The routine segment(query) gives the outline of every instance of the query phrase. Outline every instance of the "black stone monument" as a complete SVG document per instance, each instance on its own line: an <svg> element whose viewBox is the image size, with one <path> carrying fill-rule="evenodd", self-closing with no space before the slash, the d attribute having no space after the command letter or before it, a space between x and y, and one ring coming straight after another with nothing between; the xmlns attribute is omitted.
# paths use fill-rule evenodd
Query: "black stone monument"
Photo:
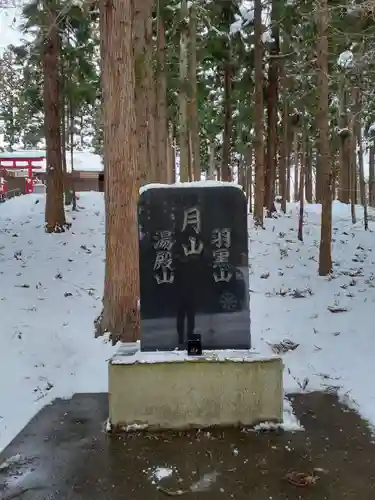
<svg viewBox="0 0 375 500"><path fill-rule="evenodd" d="M241 189L234 185L217 183L206 187L193 185L150 186L145 188L139 197L138 214L140 245L141 345L142 351L187 349L188 342L200 336L203 349L250 349L250 329L247 215L246 199Z"/></svg>

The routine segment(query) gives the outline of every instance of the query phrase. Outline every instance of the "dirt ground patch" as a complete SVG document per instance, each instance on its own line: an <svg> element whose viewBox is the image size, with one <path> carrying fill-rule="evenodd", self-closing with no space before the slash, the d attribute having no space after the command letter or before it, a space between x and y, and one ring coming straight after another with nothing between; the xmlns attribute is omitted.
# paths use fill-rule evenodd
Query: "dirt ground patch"
<svg viewBox="0 0 375 500"><path fill-rule="evenodd" d="M107 396L103 394L77 394L70 400L57 400L38 414L0 456L0 499L45 500L158 500L180 495L185 500L196 499L217 500L224 499L273 500L293 499L316 500L373 500L375 496L375 449L369 429L356 413L339 403L335 396L319 393L290 396L295 412L306 430L294 434L278 431L260 433L230 429L181 433L107 435L104 431L104 422L107 416ZM315 484L304 487L293 486L284 478L289 471L296 471L317 476Z"/></svg>

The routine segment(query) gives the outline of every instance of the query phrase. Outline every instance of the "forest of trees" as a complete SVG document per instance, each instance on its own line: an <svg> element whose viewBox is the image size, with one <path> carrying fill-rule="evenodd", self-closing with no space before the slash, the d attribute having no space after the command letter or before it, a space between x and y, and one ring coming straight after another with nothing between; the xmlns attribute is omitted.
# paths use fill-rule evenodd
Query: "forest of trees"
<svg viewBox="0 0 375 500"><path fill-rule="evenodd" d="M18 146L30 148L45 144L47 155L47 173L46 231L62 231L66 226L64 207L64 174L66 151L88 148L103 155L105 168L106 234L106 267L104 309L97 326L99 332L110 331L129 341L138 336L138 241L136 219L136 203L140 185L151 182L174 183L177 155L181 181L199 180L203 170L209 178L231 181L235 172L246 193L256 225L263 227L265 217L273 217L275 196L280 197L283 212L289 200L322 203L322 221L319 274L325 276L331 272L332 200L351 204L353 223L356 217L355 204L375 206L375 102L373 98L375 39L374 5L369 1L287 0L255 0L251 2L236 0L110 0L84 2L63 0L32 0L23 7L24 30L29 40L21 45L8 47L0 58L0 116L8 149ZM367 157L369 168L365 177Z"/></svg>

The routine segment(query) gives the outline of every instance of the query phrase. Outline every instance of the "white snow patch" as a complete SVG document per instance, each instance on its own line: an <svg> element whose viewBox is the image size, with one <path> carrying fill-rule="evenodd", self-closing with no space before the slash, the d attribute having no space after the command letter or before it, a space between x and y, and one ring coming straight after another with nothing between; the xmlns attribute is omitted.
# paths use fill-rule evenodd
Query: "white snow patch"
<svg viewBox="0 0 375 500"><path fill-rule="evenodd" d="M124 426L123 425L122 430L125 432L130 432L128 433L136 432L140 432L148 429L148 425L146 424L140 424L135 423Z"/></svg>
<svg viewBox="0 0 375 500"><path fill-rule="evenodd" d="M267 28L262 34L262 42L265 44L269 44L274 42L274 38L271 35L270 31Z"/></svg>
<svg viewBox="0 0 375 500"><path fill-rule="evenodd" d="M17 5L17 2L12 2L10 1L6 7L0 7L0 31L1 35L0 46L0 56L4 51L8 45L13 44L18 44L21 42L20 21L22 10L21 4Z"/></svg>
<svg viewBox="0 0 375 500"><path fill-rule="evenodd" d="M193 483L190 487L190 491L195 492L201 492L209 490L211 487L216 481L219 475L220 474L216 471L212 471L203 475L197 482Z"/></svg>
<svg viewBox="0 0 375 500"><path fill-rule="evenodd" d="M254 20L254 7L250 6L250 2L246 2L239 7L239 10L244 22L244 26L250 23Z"/></svg>
<svg viewBox="0 0 375 500"><path fill-rule="evenodd" d="M230 29L230 34L235 34L239 32L253 22L254 18L254 9L253 5L249 2L243 2L239 8L240 15L235 14L235 21L231 24Z"/></svg>
<svg viewBox="0 0 375 500"><path fill-rule="evenodd" d="M339 55L337 63L341 68L347 69L352 68L354 65L354 56L351 50L346 50Z"/></svg>
<svg viewBox="0 0 375 500"><path fill-rule="evenodd" d="M293 409L289 400L284 397L283 410L283 420L281 423L269 422L262 422L253 428L254 431L265 431L281 429L288 432L294 432L303 430L303 426L302 426L293 412Z"/></svg>
<svg viewBox="0 0 375 500"><path fill-rule="evenodd" d="M20 454L16 454L16 455L10 457L4 461L0 464L0 472L8 469L14 465L15 465L19 463L23 460L23 458Z"/></svg>
<svg viewBox="0 0 375 500"><path fill-rule="evenodd" d="M242 26L243 22L242 18L238 16L236 16L236 20L230 25L230 34L235 34L241 31Z"/></svg>
<svg viewBox="0 0 375 500"><path fill-rule="evenodd" d="M107 418L107 420L105 422L104 429L105 427L105 432L110 433L112 430L112 426L111 422L109 418Z"/></svg>
<svg viewBox="0 0 375 500"><path fill-rule="evenodd" d="M283 421L281 425L282 428L286 431L293 432L303 430L303 427L295 415L293 411L292 405L288 399L284 398L283 411Z"/></svg>
<svg viewBox="0 0 375 500"><path fill-rule="evenodd" d="M143 471L147 474L153 485L158 483L164 479L172 476L175 471L175 468L155 466Z"/></svg>

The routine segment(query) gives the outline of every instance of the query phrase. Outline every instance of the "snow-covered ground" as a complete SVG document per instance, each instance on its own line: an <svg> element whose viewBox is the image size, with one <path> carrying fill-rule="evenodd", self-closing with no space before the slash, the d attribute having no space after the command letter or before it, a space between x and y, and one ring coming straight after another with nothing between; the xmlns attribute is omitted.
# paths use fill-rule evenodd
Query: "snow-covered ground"
<svg viewBox="0 0 375 500"><path fill-rule="evenodd" d="M374 425L375 421L375 393L372 379L375 338L373 327L375 298L375 224L370 220L368 232L363 229L363 208L356 207L358 222L353 226L350 215L350 207L335 201L333 207L333 250L334 272L329 278L317 276L320 233L321 205L307 205L306 209L303 244L297 240L298 206L291 204L287 215L276 219L266 219L266 230L252 229L250 235L251 269L250 273L251 307L253 345L261 354L270 350L282 352L288 348L288 343L281 344L285 338L299 346L282 354L285 363L284 386L286 392L320 390L337 391L347 404L357 410ZM375 213L370 209L370 219L375 218Z"/></svg>
<svg viewBox="0 0 375 500"><path fill-rule="evenodd" d="M20 22L21 6L21 2L13 1L8 2L4 0L3 2L0 2L0 31L1 35L0 42L0 56L5 49L6 49L8 45L13 44L19 44L22 38L21 32L19 30Z"/></svg>
<svg viewBox="0 0 375 500"><path fill-rule="evenodd" d="M71 231L64 234L48 235L44 233L44 202L41 196L35 195L19 197L0 205L0 451L39 409L56 397L70 396L76 392L107 391L107 369L105 361L110 357L113 350L111 344L93 338L93 320L100 313L104 270L104 222L103 199L101 193L89 193L80 195L79 205L85 208L73 216L73 226Z"/></svg>
<svg viewBox="0 0 375 500"><path fill-rule="evenodd" d="M0 451L39 409L56 397L68 397L77 392L107 391L107 361L114 349L107 341L93 338L93 319L100 313L104 266L104 214L103 199L101 193L82 193L79 201L82 211L68 215L74 218L72 230L64 234L48 235L43 232L44 212L43 197L36 195L23 196L0 205ZM375 249L374 223L370 221L370 231L363 230L362 213L358 208L358 223L352 226L349 207L334 203L334 250L335 272L332 278L317 277L320 207L316 205L307 206L303 244L297 240L297 207L292 204L288 215L266 220L266 230L250 228L252 341L254 349L263 355L296 347L282 354L286 365L284 380L286 392L320 389L336 390L370 422L375 424L375 398L371 374L375 337L372 331L372 323L375 298ZM329 307L344 308L343 312L330 312ZM294 422L286 412L287 427ZM285 338L292 342L280 344Z"/></svg>

